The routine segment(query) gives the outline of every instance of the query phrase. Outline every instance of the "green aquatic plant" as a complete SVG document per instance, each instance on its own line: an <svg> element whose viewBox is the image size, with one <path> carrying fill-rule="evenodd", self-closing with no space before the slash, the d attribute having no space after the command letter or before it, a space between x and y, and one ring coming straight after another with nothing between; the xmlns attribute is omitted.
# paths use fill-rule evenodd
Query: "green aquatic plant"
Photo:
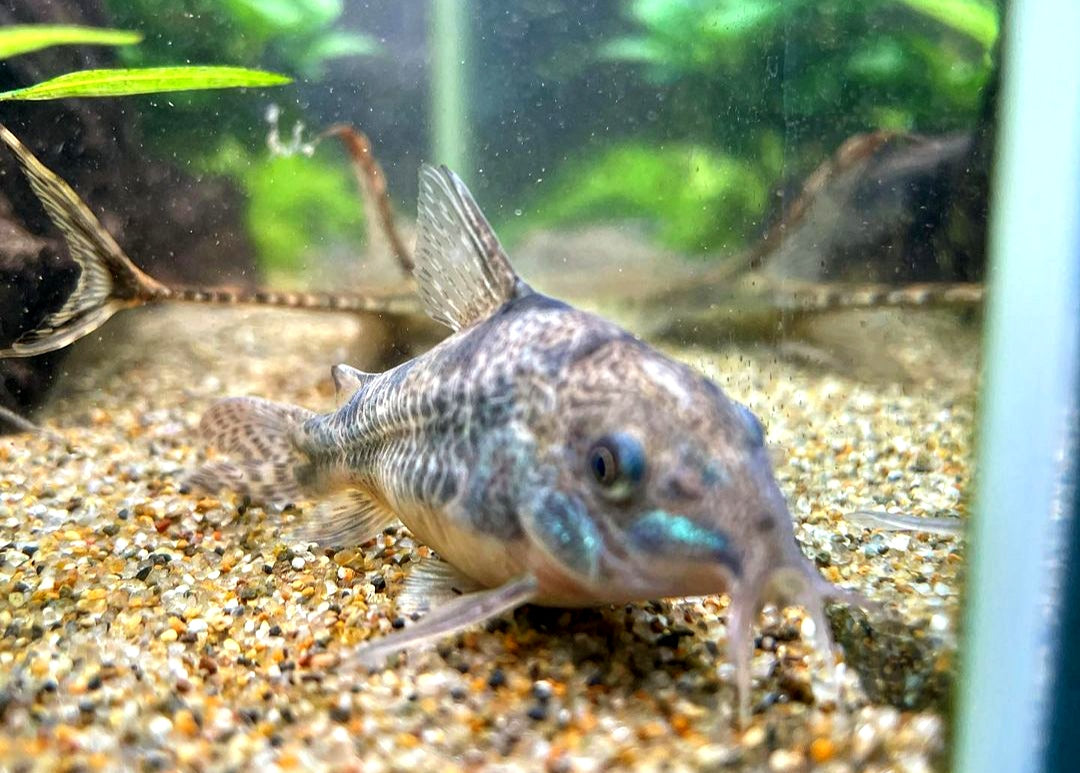
<svg viewBox="0 0 1080 773"><path fill-rule="evenodd" d="M182 66L132 69L98 69L73 72L30 86L0 93L0 100L36 101L76 97L103 97L150 94L191 90L204 90L230 88L275 86L290 83L291 79L280 74L244 68L221 66Z"/></svg>
<svg viewBox="0 0 1080 773"><path fill-rule="evenodd" d="M231 99L227 110L204 94L193 93L171 98L169 111L148 111L142 117L149 153L178 159L200 169L226 174L242 188L248 200L247 228L257 247L260 263L275 271L297 270L303 265L306 245L332 242L362 233L360 208L345 165L338 168L311 158L263 159L264 103L250 98ZM192 61L220 60L267 67L295 74L300 81L320 80L336 60L348 56L372 56L382 51L375 37L338 28L345 7L339 0L105 0L115 24L143 30L146 40L141 46L119 52L127 66L156 66L182 59ZM284 105L288 119L295 118L304 108Z"/></svg>
<svg viewBox="0 0 1080 773"><path fill-rule="evenodd" d="M318 78L325 74L325 67L330 60L346 56L371 55L379 50L378 44L372 36L334 29L333 25L338 21L344 9L343 0L222 0L221 7L245 33L273 50L276 55L307 77Z"/></svg>
<svg viewBox="0 0 1080 773"><path fill-rule="evenodd" d="M241 67L171 66L176 60L256 62L269 60L306 77L321 77L326 64L335 57L375 53L377 45L371 37L331 29L343 10L340 0L183 0L171 4L153 0L127 0L113 4L115 21L141 31L67 27L12 27L0 30L0 58L65 43L124 45L145 41L120 53L128 68L98 69L64 74L47 81L0 94L0 100L39 100L92 96L97 97L281 85L292 79L272 72ZM230 176L245 190L248 202L246 224L263 264L274 271L295 271L302 267L310 245L357 239L363 234L363 219L348 168L303 156L263 158L249 150L253 134L235 109L224 121L218 103L192 94L172 98L170 115L150 110L143 117L151 136L159 136L158 150L193 162L197 167ZM204 141L209 130L220 139L208 148Z"/></svg>
<svg viewBox="0 0 1080 773"><path fill-rule="evenodd" d="M72 25L12 25L0 29L0 60L58 45L111 45L115 46L136 44L142 40L141 33L125 30L89 27Z"/></svg>
<svg viewBox="0 0 1080 773"><path fill-rule="evenodd" d="M527 207L528 215L521 223L512 220L502 229L510 239L528 227L570 225L601 220L637 220L648 224L661 244L681 251L698 254L728 248L742 243L752 230L756 215L764 208L767 186L764 176L751 164L702 145L680 144L658 147L638 141L616 145L586 159L575 159L567 163L554 180L547 193Z"/></svg>
<svg viewBox="0 0 1080 773"><path fill-rule="evenodd" d="M141 30L145 38L141 45L117 51L123 65L135 68L170 66L178 62L226 62L290 73L305 82L322 78L330 61L343 56L369 55L378 51L378 43L371 37L334 28L343 11L343 0L106 0L115 25ZM219 101L198 93L186 93L170 99L170 111L149 111L142 117L148 148L155 155L194 162L217 151L216 143L207 144L207 136L218 137L221 143L234 138L253 145L261 132L261 114L266 105L236 99L223 111Z"/></svg>
<svg viewBox="0 0 1080 773"><path fill-rule="evenodd" d="M291 82L291 78L276 73L239 67L185 65L162 67L95 69L67 73L30 86L0 92L0 100L36 101L76 97L107 97L182 91L282 85ZM15 25L0 29L0 60L58 45L86 44L120 46L137 44L144 38L140 32L116 29L63 25Z"/></svg>
<svg viewBox="0 0 1080 773"><path fill-rule="evenodd" d="M229 139L203 167L205 171L229 176L238 182L247 194L247 228L264 268L288 274L302 270L314 250L338 243L357 244L364 235L364 219L348 165L299 153L285 156L253 157L242 143Z"/></svg>
<svg viewBox="0 0 1080 773"><path fill-rule="evenodd" d="M688 72L740 66L762 35L770 33L796 5L806 5L802 0L636 0L630 4L629 16L640 28L640 32L613 40L600 47L601 56L609 59L644 63L650 66L648 74L656 80L665 81Z"/></svg>
<svg viewBox="0 0 1080 773"><path fill-rule="evenodd" d="M998 36L1000 23L998 8L995 3L987 0L897 0L916 11L968 36L979 43L988 51L992 48Z"/></svg>
<svg viewBox="0 0 1080 773"><path fill-rule="evenodd" d="M289 157L266 158L253 165L243 178L249 199L248 212L249 230L264 265L274 270L297 271L304 268L305 259L313 249L339 243L358 244L364 235L364 218L357 199L354 181L346 165L298 155Z"/></svg>
<svg viewBox="0 0 1080 773"><path fill-rule="evenodd" d="M998 31L1000 8L991 0L633 0L624 6L629 27L609 33L577 67L578 74L606 69L631 89L650 89L658 98L645 124L634 124L635 141L615 139L615 146L595 157L571 157L559 163L549 192L513 222L512 234L531 226L614 218L640 218L652 223L659 242L689 252L719 252L745 243L767 217L768 190L802 180L852 135L881 129L940 133L970 128L976 121Z"/></svg>
<svg viewBox="0 0 1080 773"><path fill-rule="evenodd" d="M373 55L380 50L378 42L369 35L334 29L344 10L343 0L176 0L170 3L159 0L106 0L116 23L140 29L147 35L145 45L124 53L125 62L133 66L150 66L174 62L178 56L191 61L215 59L249 63L265 62L313 81L323 77L330 62L340 57Z"/></svg>
<svg viewBox="0 0 1080 773"><path fill-rule="evenodd" d="M789 161L805 172L804 150L816 163L828 149L854 133L877 128L946 131L969 125L990 69L989 53L997 37L998 9L992 0L866 0L856 3L845 0L635 0L627 7L635 30L600 46L599 58L642 67L642 74L654 83L672 89L672 117L693 126L712 128L713 138L735 149L756 131L781 129L787 136Z"/></svg>
<svg viewBox="0 0 1080 773"><path fill-rule="evenodd" d="M247 182L250 193L249 223L258 220L258 226L250 228L255 241L268 261L280 267L296 267L305 240L303 225L310 223L315 237L340 234L358 225L358 208L340 202L350 201L348 173L301 157L287 159L277 158L253 164L245 158L246 163L234 163L229 171ZM0 93L0 101L32 101L79 97L106 97L231 88L276 86L288 83L293 79L277 73L243 67L190 65L97 69L67 73L37 84ZM131 45L142 40L141 32L66 26L27 26L0 29L0 59L63 44Z"/></svg>

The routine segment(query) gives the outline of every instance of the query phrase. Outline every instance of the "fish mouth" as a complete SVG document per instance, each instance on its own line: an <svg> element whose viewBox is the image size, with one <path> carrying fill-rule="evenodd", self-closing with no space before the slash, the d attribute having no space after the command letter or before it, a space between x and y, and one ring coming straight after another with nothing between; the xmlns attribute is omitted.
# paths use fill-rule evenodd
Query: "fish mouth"
<svg viewBox="0 0 1080 773"><path fill-rule="evenodd" d="M608 540L608 576L613 582L633 585L641 589L647 598L700 596L726 592L743 573L744 557L734 544L729 534L710 525L708 517L655 508L637 516L627 528Z"/></svg>
<svg viewBox="0 0 1080 773"><path fill-rule="evenodd" d="M613 546L610 542L603 558L602 579L596 590L608 601L617 603L672 598L699 597L730 592L738 581L740 567L737 561L720 560L644 551L631 544Z"/></svg>
<svg viewBox="0 0 1080 773"><path fill-rule="evenodd" d="M612 601L630 601L674 597L694 597L726 593L730 599L727 611L727 643L728 657L734 666L737 697L737 719L740 726L747 727L751 712L751 662L754 652L754 627L763 608L769 604L802 607L813 625L812 644L824 661L826 683L831 685L832 694L839 695L836 661L836 651L826 610L827 602L838 602L876 611L875 605L856 592L833 585L820 574L814 564L802 555L793 539L791 548L778 563L775 559L758 571L740 574L737 568L754 568L752 560L738 567L719 561L660 561L639 556L617 559L609 555L610 580L605 594Z"/></svg>

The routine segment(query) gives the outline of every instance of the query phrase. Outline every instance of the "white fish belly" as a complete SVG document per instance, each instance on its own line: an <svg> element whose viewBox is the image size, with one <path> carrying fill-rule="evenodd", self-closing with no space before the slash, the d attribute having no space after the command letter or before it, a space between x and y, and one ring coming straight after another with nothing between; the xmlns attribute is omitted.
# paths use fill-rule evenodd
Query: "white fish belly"
<svg viewBox="0 0 1080 773"><path fill-rule="evenodd" d="M500 539L476 530L445 511L434 511L428 508L420 507L400 513L401 520L421 542L437 551L440 557L466 576L483 586L493 588L524 574L529 569L524 560L525 546L522 540L509 541Z"/></svg>

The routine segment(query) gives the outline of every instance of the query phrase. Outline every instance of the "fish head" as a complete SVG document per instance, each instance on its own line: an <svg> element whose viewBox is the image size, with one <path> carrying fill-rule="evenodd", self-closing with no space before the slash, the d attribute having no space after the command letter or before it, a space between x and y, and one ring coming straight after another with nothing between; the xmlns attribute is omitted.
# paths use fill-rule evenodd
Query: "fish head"
<svg viewBox="0 0 1080 773"><path fill-rule="evenodd" d="M748 408L729 398L713 381L630 336L619 336L566 364L536 450L548 472L546 483L537 489L523 515L525 530L543 555L595 603L728 593L727 647L735 666L740 718L748 718L753 624L765 603L801 605L812 620L817 647L832 663L832 643L823 605L830 597L867 607L860 595L830 584L798 548L791 514L773 474L762 424Z"/></svg>
<svg viewBox="0 0 1080 773"><path fill-rule="evenodd" d="M555 426L548 438L547 455L557 459L558 478L542 493L540 506L532 509L526 527L552 558L602 602L729 593L729 630L738 659L748 657L753 620L766 602L806 606L819 630L824 631L823 599L846 594L823 578L797 546L791 515L773 474L762 424L753 414L701 374L632 338L617 339L568 366L558 392ZM749 671L739 665L740 680Z"/></svg>
<svg viewBox="0 0 1080 773"><path fill-rule="evenodd" d="M534 530L559 558L557 547L565 544L563 563L584 581L616 596L649 597L700 595L724 591L770 569L805 562L795 543L790 513L772 473L763 426L746 407L728 398L713 381L631 337L618 338L566 367L559 384L550 426L539 449L548 463L549 484L541 494L542 503L529 509Z"/></svg>

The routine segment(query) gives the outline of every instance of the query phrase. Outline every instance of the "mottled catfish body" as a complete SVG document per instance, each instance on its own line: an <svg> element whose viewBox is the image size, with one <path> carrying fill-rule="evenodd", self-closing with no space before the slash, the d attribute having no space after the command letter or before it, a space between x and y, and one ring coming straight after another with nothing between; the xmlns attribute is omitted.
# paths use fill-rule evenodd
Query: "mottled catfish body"
<svg viewBox="0 0 1080 773"><path fill-rule="evenodd" d="M808 607L823 646L830 646L822 599L846 594L823 579L797 548L790 516L771 470L761 425L747 409L727 398L714 383L603 319L537 293L516 276L496 237L462 182L447 169L422 168L416 275L428 314L457 331L431 351L388 372L369 375L340 364L332 370L343 405L328 415L252 398L229 398L210 408L201 426L225 459L209 462L191 478L198 487L244 493L259 501L317 501L305 514L304 536L333 545L359 544L398 518L444 560L422 565L411 574L398 607L431 610L418 624L360 648L353 662L376 665L391 653L489 618L522 603L581 605L727 592L732 597L728 625L743 714L748 706L752 620L766 600L794 601Z"/></svg>

